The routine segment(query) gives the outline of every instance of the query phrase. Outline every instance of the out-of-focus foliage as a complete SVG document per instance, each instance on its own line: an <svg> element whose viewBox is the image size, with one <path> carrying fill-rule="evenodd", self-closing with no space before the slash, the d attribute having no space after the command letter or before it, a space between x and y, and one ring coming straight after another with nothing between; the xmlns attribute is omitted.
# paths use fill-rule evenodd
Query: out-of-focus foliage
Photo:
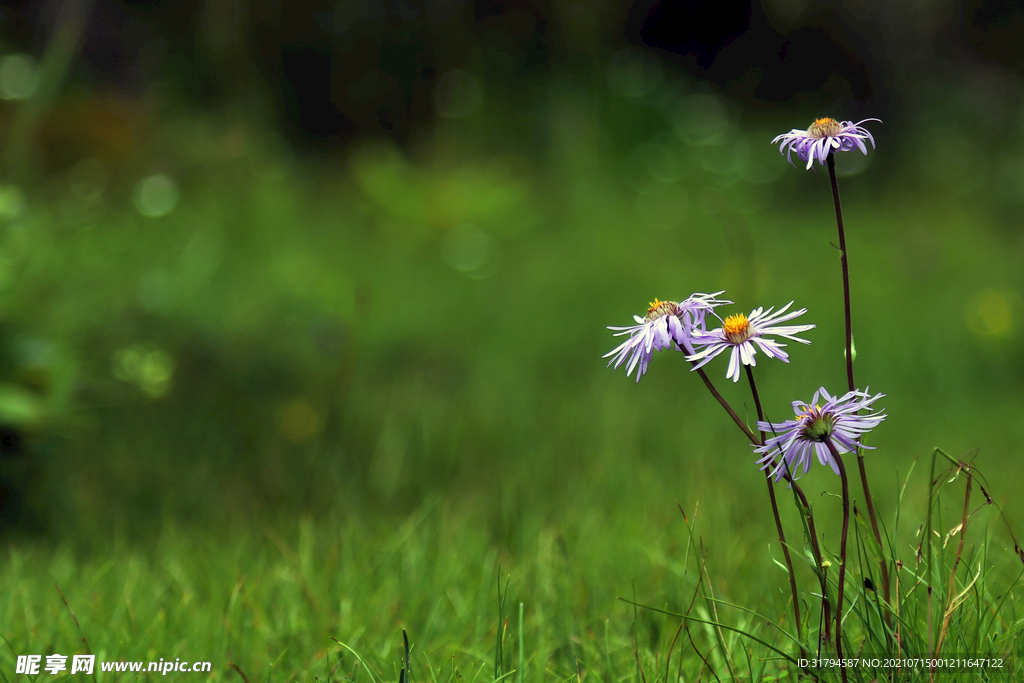
<svg viewBox="0 0 1024 683"><path fill-rule="evenodd" d="M20 496L6 507L14 528L90 543L112 526L139 538L168 517L196 526L349 510L384 517L408 512L436 493L484 526L497 545L514 550L569 510L589 509L595 529L607 515L649 520L672 513L672 500L717 499L712 531L744 540L722 551L736 572L750 546L770 537L749 449L676 354L660 353L641 384L606 369L600 357L616 343L604 326L626 324L650 301L724 289L743 311L795 301L818 326L788 364L764 362L757 368L769 417L785 414L791 401L843 383L841 293L827 175L789 166L768 141L823 114L878 116L876 150L839 157L851 252L858 380L887 395L888 422L878 430L870 460L881 511L893 502L895 474L938 443L955 453L978 447L996 472L1017 445L1012 426L1020 412L1022 290L1020 221L1023 89L1012 73L971 60L911 79L893 67L898 85L865 102L844 86L755 107L756 91L719 74L709 83L665 51L587 41L574 33L564 63L511 62L523 81L495 76L500 50L438 70L427 88L426 112L407 135L356 132L296 147L257 87L206 109L153 88L111 89L73 78L42 107L46 57L0 61L8 165L0 189L0 423L12 436L2 464L5 485ZM723 367L708 370L743 416L751 413L743 387L725 386ZM1008 495L1020 481L1011 468L992 495Z"/></svg>
<svg viewBox="0 0 1024 683"><path fill-rule="evenodd" d="M309 163L266 131L192 115L161 121L149 146L152 158L133 173L89 158L35 186L6 185L2 309L7 366L0 409L6 422L31 430L37 467L48 486L34 491L36 510L77 525L142 524L165 513L198 521L210 515L260 515L261 508L316 512L338 504L406 510L430 490L480 502L501 528L514 529L519 515L557 507L548 491L579 487L596 503L638 487L637 466L656 472L666 500L757 478L746 450L676 354L659 354L641 385L605 369L599 357L615 343L603 326L626 323L649 300L725 288L744 310L796 300L818 326L811 347L793 349L793 363L760 365L769 412L783 413L794 396L842 381L842 317L827 177L790 166L768 142L785 124L761 119L698 84L670 77L647 89L621 85L624 59L654 59L631 51L607 67L618 92L592 92L568 79L552 83L543 116L549 147L542 156L482 148L460 124L440 126L429 144L408 154L385 140L361 142L341 164ZM895 157L902 145L876 123L878 150L841 156L853 268L859 378L889 395L890 423L879 433L878 470L902 466L934 441L996 453L1013 446L1013 435L998 426L1018 409L1020 319L1019 240L1002 226L1017 196L988 194L988 184L940 189L947 166L922 160L971 140L950 133L906 159ZM1005 153L980 168L994 169L1011 162ZM647 66L630 69L645 84ZM727 387L739 407L744 393Z"/></svg>

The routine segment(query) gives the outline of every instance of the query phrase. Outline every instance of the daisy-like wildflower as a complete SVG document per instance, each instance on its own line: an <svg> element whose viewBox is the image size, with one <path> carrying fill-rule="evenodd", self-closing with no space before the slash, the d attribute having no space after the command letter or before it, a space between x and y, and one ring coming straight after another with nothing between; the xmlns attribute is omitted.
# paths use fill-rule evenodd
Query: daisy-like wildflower
<svg viewBox="0 0 1024 683"><path fill-rule="evenodd" d="M848 121L841 122L831 118L821 118L814 121L807 130L792 129L789 133L780 135L773 140L772 144L780 143L780 153L787 150L787 160L792 164L792 152L796 153L799 159L806 162L806 169L810 169L815 159L823 166L832 151L850 151L858 147L866 156L867 148L863 141L869 141L874 149L875 145L872 135L861 125L867 122L881 120L871 118L855 123Z"/></svg>
<svg viewBox="0 0 1024 683"><path fill-rule="evenodd" d="M757 461L762 470L774 466L770 474L777 481L781 480L787 471L795 478L808 472L812 463L813 454L822 465L828 465L837 476L841 472L826 441L831 441L838 453L856 452L857 448L871 448L857 443L860 438L884 420L887 414L873 410L871 405L885 394L870 396L867 391L851 391L840 397L833 397L822 387L814 395L810 404L798 401L792 403L797 418L780 423L757 422L758 431L775 434L763 446L755 448L755 452L763 456ZM819 398L826 402L819 406Z"/></svg>
<svg viewBox="0 0 1024 683"><path fill-rule="evenodd" d="M692 335L705 330L705 316L717 306L733 302L717 299L725 290L712 294L695 293L682 302L656 300L650 303L645 317L633 315L637 325L622 327L607 327L615 332L615 336L630 335L628 339L603 357L611 359L608 364L616 369L628 359L627 377L638 367L636 382L645 373L654 351L672 348L693 353L691 342Z"/></svg>
<svg viewBox="0 0 1024 683"><path fill-rule="evenodd" d="M794 335L812 329L815 325L780 326L779 324L796 318L805 313L807 308L786 312L794 302L773 313L774 307L767 310L756 308L749 317L741 313L725 318L722 327L709 331L695 330L691 338L693 345L702 349L688 356L687 360L696 362L694 369L701 368L716 356L729 349L731 353L727 376L735 382L740 379L741 365L756 366L755 356L759 347L769 358L777 358L788 363L788 354L781 348L785 345L765 335L774 335L805 344L811 343Z"/></svg>

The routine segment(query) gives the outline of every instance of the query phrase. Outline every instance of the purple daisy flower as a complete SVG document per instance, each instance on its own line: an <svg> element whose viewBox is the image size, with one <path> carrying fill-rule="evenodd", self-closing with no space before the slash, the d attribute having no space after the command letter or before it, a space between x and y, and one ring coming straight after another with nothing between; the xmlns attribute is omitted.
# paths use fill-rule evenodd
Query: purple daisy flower
<svg viewBox="0 0 1024 683"><path fill-rule="evenodd" d="M856 147L866 155L868 151L863 141L868 140L874 149L875 145L872 135L861 124L871 121L882 122L878 119L871 118L855 123L848 121L839 122L831 118L822 118L814 121L807 130L794 129L788 133L776 137L771 144L781 143L780 153L787 150L787 160L792 164L791 154L795 151L799 159L806 162L806 169L810 169L816 158L822 166L826 163L828 155L834 151L851 151Z"/></svg>
<svg viewBox="0 0 1024 683"><path fill-rule="evenodd" d="M757 308L748 316L741 314L727 317L723 322L723 326L710 331L695 330L690 339L695 347L704 347L699 351L688 356L687 360L697 362L693 369L700 368L727 349L732 349L727 376L735 382L740 379L741 365L756 366L755 356L759 347L768 357L788 362L788 354L782 350L783 344L764 335L775 335L806 344L810 342L793 335L812 329L817 325L779 326L778 323L789 321L805 313L806 308L786 313L793 301L773 314L774 307L769 309Z"/></svg>
<svg viewBox="0 0 1024 683"><path fill-rule="evenodd" d="M680 303L655 299L649 306L646 317L634 316L637 325L622 327L609 327L617 336L630 335L628 339L602 358L612 357L608 364L616 369L628 358L627 377L638 367L636 382L644 374L654 351L668 348L685 349L687 353L693 353L691 338L694 333L705 331L705 315L717 306L734 302L716 299L725 290L712 294L695 293Z"/></svg>
<svg viewBox="0 0 1024 683"><path fill-rule="evenodd" d="M813 453L822 465L828 465L838 477L840 470L826 442L831 441L838 453L854 452L859 448L871 448L857 443L859 439L885 419L887 414L874 411L870 406L885 394L870 396L867 391L851 391L838 398L832 396L822 387L814 395L810 404L797 401L792 403L797 418L780 423L757 422L758 431L775 433L763 446L755 448L756 453L763 456L757 461L762 470L774 465L770 475L778 482L787 471L795 478L810 471ZM826 401L823 407L818 405L819 396ZM803 472L797 472L802 466Z"/></svg>

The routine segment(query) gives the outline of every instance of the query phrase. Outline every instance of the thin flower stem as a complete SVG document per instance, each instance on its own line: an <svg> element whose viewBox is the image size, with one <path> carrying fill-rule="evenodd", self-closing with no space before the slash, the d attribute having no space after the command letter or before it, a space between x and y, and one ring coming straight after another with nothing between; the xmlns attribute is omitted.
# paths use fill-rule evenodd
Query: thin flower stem
<svg viewBox="0 0 1024 683"><path fill-rule="evenodd" d="M853 392L856 388L853 371L852 332L851 303L847 249L840 198L835 170L834 153L829 153L827 160L835 208L838 229L844 294L844 303L846 334L845 339L847 377L849 390Z"/></svg>
<svg viewBox="0 0 1024 683"><path fill-rule="evenodd" d="M822 558L817 539L816 529L808 500L799 486L787 471L784 475L785 480L792 486L802 502L803 508L807 510L808 530L816 560L818 564L818 573L821 585L826 640L830 639L830 628L831 618L830 605L827 598L827 581L822 564ZM764 421L763 412L750 366L745 366L753 397L760 421ZM760 431L760 442L762 446L765 442L765 433Z"/></svg>
<svg viewBox="0 0 1024 683"><path fill-rule="evenodd" d="M831 607L828 598L828 586L826 572L823 562L823 558L820 548L812 511L808 500L802 489L790 475L787 470L783 476L799 499L801 512L805 516L807 523L807 533L809 537L820 583L821 589L824 630L824 642L831 642ZM820 643L822 639L819 636L819 658L820 656Z"/></svg>
<svg viewBox="0 0 1024 683"><path fill-rule="evenodd" d="M848 254L839 192L835 168L834 153L830 152L827 159L838 230L844 294L845 335L845 357L849 392L856 389L853 370L853 343ZM884 547L880 533L872 497L870 493L863 454L858 450L857 454L859 474L873 533L880 549L884 553ZM882 581L883 596L886 603L890 605L890 584L887 563L884 557L879 563ZM888 613L885 621L889 622Z"/></svg>
<svg viewBox="0 0 1024 683"><path fill-rule="evenodd" d="M827 583L822 565L823 558L818 541L817 534L812 511L808 500L802 489L787 472L783 477L798 496L806 513L809 534L815 559L818 564L822 590L822 600L824 608L825 634L825 641L831 640L830 631L831 618L830 607L827 597ZM759 439L739 417L727 402L715 388L713 384L702 369L696 369L710 392L754 445L762 446L764 442L763 437Z"/></svg>
<svg viewBox="0 0 1024 683"><path fill-rule="evenodd" d="M825 567L823 565L823 558L820 548L813 516L809 503L801 488L787 473L785 477L799 498L806 513L809 535L820 581L825 631L824 638L826 643L831 640L831 607L828 598L828 587ZM820 637L819 639L819 657L820 655Z"/></svg>
<svg viewBox="0 0 1024 683"><path fill-rule="evenodd" d="M948 629L950 619L955 609L954 605L957 597L955 590L955 578L957 569L961 561L962 553L965 542L965 537L969 516L969 505L971 494L973 477L970 466L966 465L964 469L967 474L967 479L962 518L960 526L960 538L950 575L947 593L947 602L944 612L943 620L935 650L931 653L934 658L940 651Z"/></svg>
<svg viewBox="0 0 1024 683"><path fill-rule="evenodd" d="M876 542L884 556L885 550L880 533L873 503L869 488L863 452L858 448L857 455L858 469L869 517ZM880 561L879 565L881 573L884 601L890 605L890 581L887 562L883 557ZM889 613L886 611L886 622L889 623Z"/></svg>
<svg viewBox="0 0 1024 683"><path fill-rule="evenodd" d="M780 543L788 571L796 626L797 639L800 644L801 658L806 657L802 642L801 628L802 624L800 612L799 594L796 583L794 571L779 512L770 472L766 471L765 478ZM758 417L759 423L764 421L763 411L759 398L751 367L745 366ZM765 432L759 432L761 444L765 443Z"/></svg>
<svg viewBox="0 0 1024 683"><path fill-rule="evenodd" d="M763 423L764 419L763 412L752 371L752 367L748 365L744 365L753 398L759 421ZM759 432L762 444L765 442L765 432Z"/></svg>
<svg viewBox="0 0 1024 683"><path fill-rule="evenodd" d="M696 370L701 377L709 391L730 416L737 425L746 435L751 441L757 445L764 444L753 433L743 420L739 417L727 402L716 389L701 367ZM691 361L691 364L696 364L696 361Z"/></svg>
<svg viewBox="0 0 1024 683"><path fill-rule="evenodd" d="M844 587L846 568L846 553L849 518L849 493L848 480L845 467L841 457L830 438L826 435L825 442L839 468L842 486L843 520L840 543L840 562L837 593L836 632L836 645L837 657L840 661L840 671L842 682L847 683L847 673L844 665L842 645L842 627Z"/></svg>

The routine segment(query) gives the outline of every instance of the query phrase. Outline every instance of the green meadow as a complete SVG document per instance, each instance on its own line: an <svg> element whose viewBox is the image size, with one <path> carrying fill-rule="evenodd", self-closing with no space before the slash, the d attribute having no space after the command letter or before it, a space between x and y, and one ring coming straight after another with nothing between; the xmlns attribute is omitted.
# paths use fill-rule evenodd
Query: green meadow
<svg viewBox="0 0 1024 683"><path fill-rule="evenodd" d="M790 166L769 141L818 112L763 115L735 110L693 85L665 99L593 94L567 85L552 89L533 125L542 145L509 145L493 132L511 124L499 113L443 124L409 150L368 138L340 158L310 158L242 118L169 114L132 164L79 162L62 171L5 185L0 196L0 417L23 435L24 452L4 462L5 475L23 486L20 518L7 524L0 554L0 674L13 682L18 654L96 654L98 660L196 660L213 662L210 674L171 674L186 679L269 681L399 681L409 634L411 680L436 681L798 679L797 671L770 648L733 631L636 607L631 602L734 627L793 656L791 596L766 495L750 446L678 353L657 353L639 384L600 358L618 344L606 325L628 325L651 302L726 289L729 314L789 303L806 308L810 345L789 344L789 365L758 356L758 386L769 419L788 419L792 401L845 389L842 289L827 171ZM1019 139L983 158L969 132L874 123L878 149L839 158L849 244L858 384L882 393L888 419L871 434L867 462L875 503L901 569L901 590L923 592L929 575L918 562L935 447L975 465L969 524L953 592L972 586L949 623L949 645L963 652L1018 651L1021 620L1015 537L1024 538L1020 452L1022 304ZM953 478L941 457L935 471L934 544L945 559L932 577L944 597L964 506L965 477ZM842 514L837 476L818 466L801 480L834 565ZM782 484L777 489L808 621L817 621L816 579L804 556L800 516ZM725 358L706 371L742 418L757 421L746 385L725 380ZM869 604L874 591L858 588L870 566L862 534L846 604ZM944 602L937 596L933 614L917 614L938 635ZM850 486L857 505L864 498L855 475Z"/></svg>

